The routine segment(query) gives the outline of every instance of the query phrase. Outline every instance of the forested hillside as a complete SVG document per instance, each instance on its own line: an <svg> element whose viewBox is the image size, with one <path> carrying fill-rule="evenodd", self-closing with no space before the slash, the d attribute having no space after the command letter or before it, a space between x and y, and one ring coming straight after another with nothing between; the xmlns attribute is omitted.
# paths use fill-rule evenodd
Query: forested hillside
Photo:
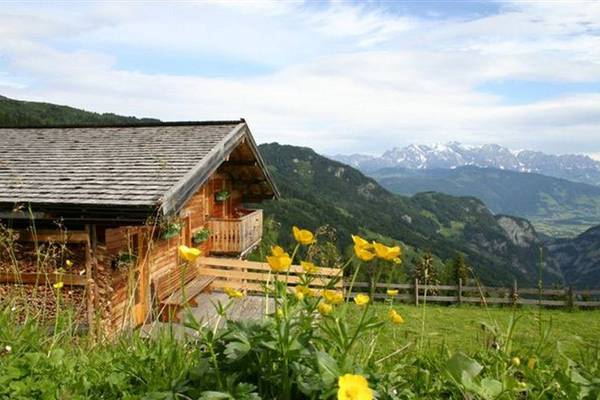
<svg viewBox="0 0 600 400"><path fill-rule="evenodd" d="M524 226L522 220L505 216L501 224L480 200L470 197L457 197L436 193L426 193L411 197L406 197L392 194L354 168L318 155L312 149L276 144L264 144L260 149L282 193L282 199L263 204L266 214L273 217L281 223L281 229L286 232L295 224L312 229L328 224L336 228L341 248L348 245L350 234L362 231L376 232L419 249L429 250L443 259L453 257L457 251L465 253L477 273L485 282L496 284L511 282L514 277L524 284L532 284L536 281L540 243L530 225ZM562 281L558 265L548 258L545 276L547 283Z"/></svg>
<svg viewBox="0 0 600 400"><path fill-rule="evenodd" d="M395 193L406 195L429 191L435 191L458 196L473 196L482 200L493 212L520 216L529 219L539 231L552 236L576 236L600 221L600 187L537 174L471 166L452 169L411 170L403 168L387 168L370 173L382 186Z"/></svg>
<svg viewBox="0 0 600 400"><path fill-rule="evenodd" d="M36 126L75 125L101 125L124 124L132 124L154 122L160 122L156 119L130 117L107 113L101 114L82 110L70 107L40 102L35 102L15 100L0 96L0 126L5 127Z"/></svg>
<svg viewBox="0 0 600 400"><path fill-rule="evenodd" d="M564 275L567 280L574 285L580 287L595 288L600 285L600 225L590 229L578 236L572 239L558 239L550 242L548 246L551 252L552 257L556 259L560 264Z"/></svg>

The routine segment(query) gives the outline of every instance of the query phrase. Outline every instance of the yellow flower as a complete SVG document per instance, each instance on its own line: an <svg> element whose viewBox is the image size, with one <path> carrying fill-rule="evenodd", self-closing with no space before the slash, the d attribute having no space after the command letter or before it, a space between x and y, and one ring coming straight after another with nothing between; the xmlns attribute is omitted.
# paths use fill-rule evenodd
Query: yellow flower
<svg viewBox="0 0 600 400"><path fill-rule="evenodd" d="M372 260L375 256L375 254L371 252L366 248L355 245L354 247L354 251L357 257L361 260L367 262Z"/></svg>
<svg viewBox="0 0 600 400"><path fill-rule="evenodd" d="M53 284L53 286L54 288L59 290L63 288L64 284L64 282L60 281Z"/></svg>
<svg viewBox="0 0 600 400"><path fill-rule="evenodd" d="M379 243L373 241L373 247L378 258L380 258L389 261L393 261L400 256L401 252L400 246L389 247Z"/></svg>
<svg viewBox="0 0 600 400"><path fill-rule="evenodd" d="M392 323L399 325L404 323L405 322L402 316L397 312L393 309L390 309L389 313L388 314L390 319Z"/></svg>
<svg viewBox="0 0 600 400"><path fill-rule="evenodd" d="M309 274L313 274L317 272L318 268L313 264L315 263L309 262L301 261L301 265L305 273Z"/></svg>
<svg viewBox="0 0 600 400"><path fill-rule="evenodd" d="M520 366L520 361L519 357L513 357L511 360L511 364L516 367Z"/></svg>
<svg viewBox="0 0 600 400"><path fill-rule="evenodd" d="M199 249L195 248L191 248L185 245L180 245L178 248L179 254L183 259L189 262L192 262L201 255L201 251Z"/></svg>
<svg viewBox="0 0 600 400"><path fill-rule="evenodd" d="M529 369L534 369L536 365L537 361L537 360L534 355L528 359L527 365Z"/></svg>
<svg viewBox="0 0 600 400"><path fill-rule="evenodd" d="M273 246L272 245L271 251L272 255L278 257L285 256L283 255L288 255L283 248L277 245Z"/></svg>
<svg viewBox="0 0 600 400"><path fill-rule="evenodd" d="M363 306L369 303L370 300L368 295L360 293L354 297L354 302L359 306Z"/></svg>
<svg viewBox="0 0 600 400"><path fill-rule="evenodd" d="M397 289L388 289L386 292L387 295L391 297L397 296L399 292Z"/></svg>
<svg viewBox="0 0 600 400"><path fill-rule="evenodd" d="M298 227L294 226L293 225L292 232L293 230L293 235L296 241L301 244L303 245L307 245L311 244L315 242L315 239L313 233L307 230L303 229L299 229Z"/></svg>
<svg viewBox="0 0 600 400"><path fill-rule="evenodd" d="M329 304L324 302L320 302L317 308L320 314L326 316L324 315L329 315L333 310L333 306Z"/></svg>
<svg viewBox="0 0 600 400"><path fill-rule="evenodd" d="M282 309L280 308L279 307L276 311L276 316L280 319L282 319L284 317L284 313Z"/></svg>
<svg viewBox="0 0 600 400"><path fill-rule="evenodd" d="M366 249L370 249L372 246L368 241L357 235L351 235L353 241L355 246L359 248Z"/></svg>
<svg viewBox="0 0 600 400"><path fill-rule="evenodd" d="M73 266L73 262L72 261L67 259L65 262L66 267L71 268Z"/></svg>
<svg viewBox="0 0 600 400"><path fill-rule="evenodd" d="M239 291L229 287L226 287L223 289L226 294L227 294L229 298L241 298L244 296L243 292Z"/></svg>
<svg viewBox="0 0 600 400"><path fill-rule="evenodd" d="M300 300L304 299L304 297L310 297L314 296L314 291L310 288L306 286L299 285L295 287L295 296Z"/></svg>
<svg viewBox="0 0 600 400"><path fill-rule="evenodd" d="M339 304L343 302L344 298L342 293L338 291L328 290L323 291L323 296L326 302L330 304Z"/></svg>
<svg viewBox="0 0 600 400"><path fill-rule="evenodd" d="M287 270L291 266L292 260L286 252L283 256L267 256L268 263L272 269L277 272L282 272Z"/></svg>
<svg viewBox="0 0 600 400"><path fill-rule="evenodd" d="M337 395L337 400L373 400L373 395L372 390L369 388L368 383L365 377L360 375L346 374L338 378L338 385L339 387Z"/></svg>

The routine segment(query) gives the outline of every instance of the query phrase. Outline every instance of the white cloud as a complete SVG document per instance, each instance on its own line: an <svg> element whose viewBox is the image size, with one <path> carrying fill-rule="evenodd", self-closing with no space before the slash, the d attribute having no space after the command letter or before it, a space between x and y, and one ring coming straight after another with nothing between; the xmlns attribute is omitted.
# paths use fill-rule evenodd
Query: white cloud
<svg viewBox="0 0 600 400"><path fill-rule="evenodd" d="M305 4L272 2L179 3L169 8L152 2L143 6L122 3L94 4L68 8L22 6L0 11L0 93L14 97L55 102L97 111L190 120L246 117L259 141L277 141L314 147L326 153L382 151L388 147L415 142L431 143L452 140L475 143L496 142L516 148L531 147L549 151L600 152L600 94L572 94L527 104L508 105L492 94L481 92L479 86L489 81L513 79L584 82L600 78L600 6L589 2L578 4L540 2L508 4L503 13L472 19L428 20L340 2L316 9ZM268 66L268 72L253 76L215 77L221 74L176 74L172 72L151 73L119 66L119 53L147 54L177 63L178 54L196 54L213 59L226 58L243 64Z"/></svg>

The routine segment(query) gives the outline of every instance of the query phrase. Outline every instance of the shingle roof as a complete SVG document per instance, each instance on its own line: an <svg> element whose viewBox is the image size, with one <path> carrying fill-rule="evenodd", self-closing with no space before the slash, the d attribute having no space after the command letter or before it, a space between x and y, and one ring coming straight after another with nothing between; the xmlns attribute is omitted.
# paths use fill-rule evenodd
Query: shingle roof
<svg viewBox="0 0 600 400"><path fill-rule="evenodd" d="M173 193L187 179L193 178L194 171L202 167L207 158L223 157L223 145L239 134L247 125L242 121L233 121L202 123L163 124L144 126L110 127L42 128L0 128L0 203L10 203L21 202L66 205L70 204L102 206L118 205L129 206L153 206L163 201L165 193Z"/></svg>

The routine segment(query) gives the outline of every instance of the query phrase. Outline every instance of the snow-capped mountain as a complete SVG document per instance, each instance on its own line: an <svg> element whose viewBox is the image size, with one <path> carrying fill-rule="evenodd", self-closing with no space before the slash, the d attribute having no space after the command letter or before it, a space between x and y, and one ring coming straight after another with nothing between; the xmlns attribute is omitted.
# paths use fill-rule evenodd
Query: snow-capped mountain
<svg viewBox="0 0 600 400"><path fill-rule="evenodd" d="M547 154L537 151L525 150L513 151L505 147L495 144L488 144L477 146L466 145L456 142L451 142L446 144L426 145L411 145L401 148L394 148L385 152L379 157L358 154L348 155L338 155L331 157L366 172L370 172L384 168L391 168L396 167L410 169L450 169L465 165L510 170L522 172L533 172L550 176L598 185L600 184L600 163L587 156L574 154L560 155Z"/></svg>

